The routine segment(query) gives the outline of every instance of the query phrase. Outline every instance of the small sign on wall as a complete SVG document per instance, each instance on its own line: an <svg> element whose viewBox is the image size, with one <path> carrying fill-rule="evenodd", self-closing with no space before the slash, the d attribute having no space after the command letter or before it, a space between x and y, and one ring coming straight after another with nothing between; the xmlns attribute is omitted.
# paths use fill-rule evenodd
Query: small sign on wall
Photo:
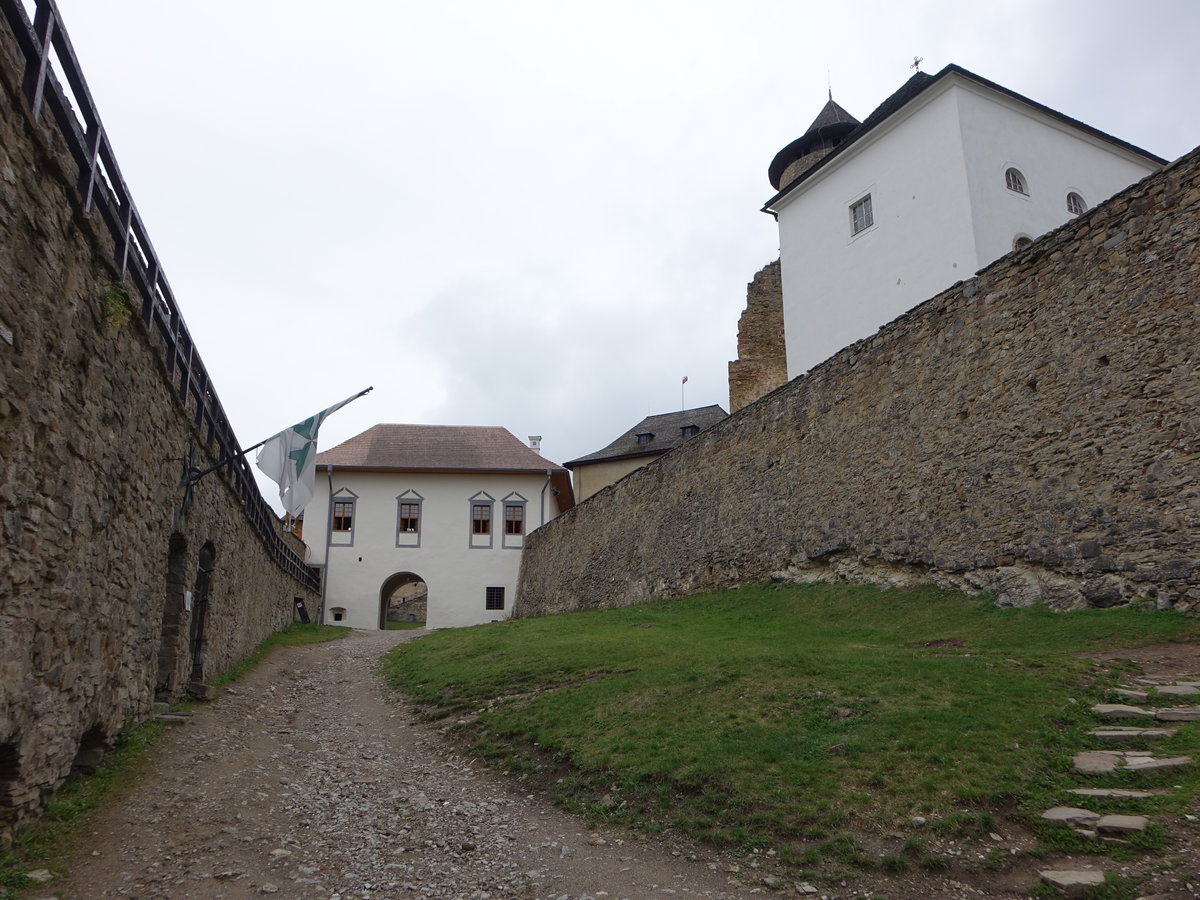
<svg viewBox="0 0 1200 900"><path fill-rule="evenodd" d="M193 606L193 596L191 591L184 591L184 610L190 612Z"/></svg>

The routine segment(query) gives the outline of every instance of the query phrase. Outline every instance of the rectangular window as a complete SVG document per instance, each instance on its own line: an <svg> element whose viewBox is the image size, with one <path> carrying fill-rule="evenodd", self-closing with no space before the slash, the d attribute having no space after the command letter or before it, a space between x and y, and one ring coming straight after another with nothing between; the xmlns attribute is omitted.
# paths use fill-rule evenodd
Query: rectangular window
<svg viewBox="0 0 1200 900"><path fill-rule="evenodd" d="M478 535L486 535L490 534L491 504L472 504L472 533Z"/></svg>
<svg viewBox="0 0 1200 900"><path fill-rule="evenodd" d="M354 501L335 501L333 505L333 531L344 532L348 532L352 530L354 507Z"/></svg>
<svg viewBox="0 0 1200 900"><path fill-rule="evenodd" d="M524 531L524 506L516 504L506 504L505 509L505 533L508 535L523 535Z"/></svg>
<svg viewBox="0 0 1200 900"><path fill-rule="evenodd" d="M485 610L503 610L505 607L505 588L502 586L498 587L485 587Z"/></svg>
<svg viewBox="0 0 1200 900"><path fill-rule="evenodd" d="M403 533L417 533L419 529L419 515L420 505L416 503L401 502L399 513L399 530Z"/></svg>
<svg viewBox="0 0 1200 900"><path fill-rule="evenodd" d="M873 225L873 213L871 195L869 194L850 206L850 215L852 234L857 234Z"/></svg>

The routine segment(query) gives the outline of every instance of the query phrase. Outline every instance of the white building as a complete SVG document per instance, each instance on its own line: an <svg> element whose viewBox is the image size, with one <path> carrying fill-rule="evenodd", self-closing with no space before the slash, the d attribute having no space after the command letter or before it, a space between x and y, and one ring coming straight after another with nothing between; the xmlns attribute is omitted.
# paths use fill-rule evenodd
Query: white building
<svg viewBox="0 0 1200 900"><path fill-rule="evenodd" d="M919 72L860 124L831 99L805 135L778 153L768 172L777 193L763 208L778 217L788 375L792 379L916 305L1116 193L1160 167L1166 161L951 64L934 76Z"/></svg>
<svg viewBox="0 0 1200 900"><path fill-rule="evenodd" d="M303 537L310 550L310 564L323 568L323 622L357 628L382 629L392 595L413 595L412 585L423 581L427 590L427 626L433 628L465 626L506 618L513 607L521 553L526 534L574 505L568 471L541 456L523 443L504 428L380 424L317 456L315 495L306 508Z"/></svg>

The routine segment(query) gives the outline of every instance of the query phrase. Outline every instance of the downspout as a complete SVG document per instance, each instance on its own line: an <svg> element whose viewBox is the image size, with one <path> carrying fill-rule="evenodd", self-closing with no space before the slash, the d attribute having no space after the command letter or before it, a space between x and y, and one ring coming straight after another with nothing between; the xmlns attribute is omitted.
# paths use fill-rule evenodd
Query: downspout
<svg viewBox="0 0 1200 900"><path fill-rule="evenodd" d="M541 497L540 501L541 507L541 521L539 526L546 524L546 489L551 485L552 470L546 469L546 482L541 491Z"/></svg>
<svg viewBox="0 0 1200 900"><path fill-rule="evenodd" d="M326 468L329 493L327 505L326 530L325 562L322 575L321 596L319 622L326 625L325 619L327 587L330 564L332 510L332 465L327 465Z"/></svg>

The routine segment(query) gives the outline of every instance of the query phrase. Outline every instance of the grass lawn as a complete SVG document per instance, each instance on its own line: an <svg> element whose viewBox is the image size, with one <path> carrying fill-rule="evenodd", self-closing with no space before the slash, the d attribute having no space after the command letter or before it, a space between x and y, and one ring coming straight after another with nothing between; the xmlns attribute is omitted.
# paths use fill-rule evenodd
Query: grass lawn
<svg viewBox="0 0 1200 900"><path fill-rule="evenodd" d="M988 600L930 588L905 591L821 584L805 586L757 585L679 601L441 631L395 649L385 663L386 675L435 716L457 718L454 732L505 769L547 785L562 805L591 817L651 829L667 828L724 846L777 848L784 858L801 843L850 832L886 832L918 814L960 830L985 830L993 812L1032 813L1069 783L1069 758L1085 745L1091 707L1120 676L1121 663L1098 665L1078 653L1174 640L1200 641L1200 620L1173 613L1129 608L1054 614L1043 608L997 609ZM1200 749L1196 726L1188 726L1161 748L1178 752ZM1176 773L1168 778L1193 796L1200 788L1200 776Z"/></svg>

